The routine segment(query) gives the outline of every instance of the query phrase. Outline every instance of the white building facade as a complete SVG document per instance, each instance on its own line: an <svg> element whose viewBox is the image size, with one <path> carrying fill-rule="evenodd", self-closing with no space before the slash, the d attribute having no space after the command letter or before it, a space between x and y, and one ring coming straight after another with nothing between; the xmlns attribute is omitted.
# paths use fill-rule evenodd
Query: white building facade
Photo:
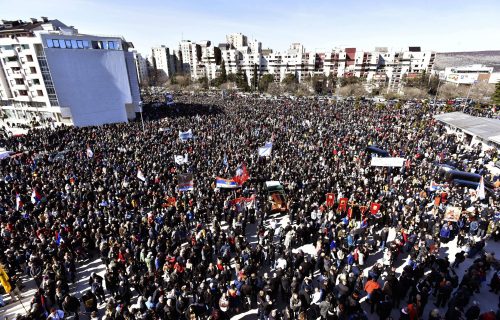
<svg viewBox="0 0 500 320"><path fill-rule="evenodd" d="M18 124L49 123L85 126L128 121L135 118L135 113L139 111L140 98L137 72L133 53L127 50L133 46L120 37L108 37L80 34L76 29L67 26L57 20L43 19L39 21L33 18L31 22L17 21L4 21L0 28L0 100L4 123Z"/></svg>

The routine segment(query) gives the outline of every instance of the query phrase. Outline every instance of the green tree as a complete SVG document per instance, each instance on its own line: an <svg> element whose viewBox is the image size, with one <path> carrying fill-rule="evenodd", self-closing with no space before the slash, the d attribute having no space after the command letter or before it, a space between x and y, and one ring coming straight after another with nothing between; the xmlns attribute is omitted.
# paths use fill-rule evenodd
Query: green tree
<svg viewBox="0 0 500 320"><path fill-rule="evenodd" d="M495 105L500 105L500 82L497 82L495 87L495 91L493 95L492 96L492 100Z"/></svg>
<svg viewBox="0 0 500 320"><path fill-rule="evenodd" d="M201 84L203 89L208 89L209 87L209 81L207 76L205 76L203 77L198 79L198 83L200 83Z"/></svg>
<svg viewBox="0 0 500 320"><path fill-rule="evenodd" d="M315 93L320 94L325 94L327 90L327 80L325 76L323 75L314 75L311 80L311 86Z"/></svg>
<svg viewBox="0 0 500 320"><path fill-rule="evenodd" d="M221 65L220 79L221 83L225 83L227 80L227 74L226 69L225 62L223 59Z"/></svg>
<svg viewBox="0 0 500 320"><path fill-rule="evenodd" d="M251 80L252 86L252 91L256 90L257 89L258 81L257 66L258 65L254 63L253 68L253 75Z"/></svg>
<svg viewBox="0 0 500 320"><path fill-rule="evenodd" d="M296 76L294 74L290 73L287 73L282 81L282 83L286 85L295 84L298 82Z"/></svg>
<svg viewBox="0 0 500 320"><path fill-rule="evenodd" d="M274 75L270 74L264 74L260 79L258 83L258 87L260 91L265 92L268 90L270 84L274 82Z"/></svg>

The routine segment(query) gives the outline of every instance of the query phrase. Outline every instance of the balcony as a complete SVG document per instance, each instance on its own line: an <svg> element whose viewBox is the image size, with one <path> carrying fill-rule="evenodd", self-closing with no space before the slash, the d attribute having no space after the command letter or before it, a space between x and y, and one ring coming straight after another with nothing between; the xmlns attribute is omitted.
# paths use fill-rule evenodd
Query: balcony
<svg viewBox="0 0 500 320"><path fill-rule="evenodd" d="M16 52L12 49L8 50L1 50L0 54L0 58L5 58L9 57L16 56Z"/></svg>
<svg viewBox="0 0 500 320"><path fill-rule="evenodd" d="M14 61L8 61L5 63L5 67L8 68L19 68L21 66L20 61L16 60Z"/></svg>

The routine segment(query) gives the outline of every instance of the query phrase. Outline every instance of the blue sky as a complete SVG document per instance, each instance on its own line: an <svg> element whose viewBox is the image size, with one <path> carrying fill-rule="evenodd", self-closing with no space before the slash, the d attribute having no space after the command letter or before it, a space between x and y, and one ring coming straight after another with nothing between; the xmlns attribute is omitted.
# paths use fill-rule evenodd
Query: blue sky
<svg viewBox="0 0 500 320"><path fill-rule="evenodd" d="M500 49L500 0L416 0L412 1L402 0L309 0L295 1L259 0L249 1L227 0L145 0L141 1L121 0L0 0L0 19L25 19L43 16L56 18L69 25L74 25L82 33L121 35L133 43L138 51L149 55L151 46L163 44L174 48L182 38L195 41L210 40L216 43L224 42L226 33L241 32L262 42L264 48L270 47L276 50L286 49L293 42L301 42L310 50L349 46L370 50L377 45L397 49L415 45L440 52Z"/></svg>

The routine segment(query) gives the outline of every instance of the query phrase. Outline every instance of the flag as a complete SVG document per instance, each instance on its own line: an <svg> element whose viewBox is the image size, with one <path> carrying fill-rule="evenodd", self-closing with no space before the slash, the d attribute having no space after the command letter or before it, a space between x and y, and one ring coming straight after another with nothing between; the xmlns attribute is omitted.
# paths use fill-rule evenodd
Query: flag
<svg viewBox="0 0 500 320"><path fill-rule="evenodd" d="M179 131L179 139L182 141L186 141L193 138L192 130L190 128L189 130L182 132L183 131Z"/></svg>
<svg viewBox="0 0 500 320"><path fill-rule="evenodd" d="M137 174L137 178L144 182L146 181L146 179L143 173L140 169L138 169Z"/></svg>
<svg viewBox="0 0 500 320"><path fill-rule="evenodd" d="M352 207L349 207L347 211L347 216L349 220L351 220L353 211Z"/></svg>
<svg viewBox="0 0 500 320"><path fill-rule="evenodd" d="M485 199L485 190L484 179L481 175L480 183L477 188L477 194L478 198L482 200Z"/></svg>
<svg viewBox="0 0 500 320"><path fill-rule="evenodd" d="M16 194L16 210L18 211L22 209L24 204L23 204L22 200L20 196L20 194Z"/></svg>
<svg viewBox="0 0 500 320"><path fill-rule="evenodd" d="M378 203L371 203L370 207L370 211L372 215L377 214L380 209L381 205Z"/></svg>
<svg viewBox="0 0 500 320"><path fill-rule="evenodd" d="M429 191L433 192L439 190L440 190L447 186L446 184L440 184L436 183L432 180L430 183L429 187Z"/></svg>
<svg viewBox="0 0 500 320"><path fill-rule="evenodd" d="M40 202L42 198L39 192L35 189L33 189L31 197L31 202L34 204L36 204Z"/></svg>
<svg viewBox="0 0 500 320"><path fill-rule="evenodd" d="M180 155L175 155L174 158L175 163L181 165L185 163L188 163L188 156L186 153L184 156Z"/></svg>
<svg viewBox="0 0 500 320"><path fill-rule="evenodd" d="M10 284L8 280L9 280L9 278L2 265L0 265L0 282L4 289L6 293L10 293L10 292L12 289Z"/></svg>
<svg viewBox="0 0 500 320"><path fill-rule="evenodd" d="M239 186L243 185L243 183L249 179L249 174L248 172L245 164L242 165L237 169L236 174L233 178L233 182L234 180Z"/></svg>
<svg viewBox="0 0 500 320"><path fill-rule="evenodd" d="M361 206L359 207L361 212L361 216L363 216L366 211L368 207L366 206Z"/></svg>
<svg viewBox="0 0 500 320"><path fill-rule="evenodd" d="M94 155L93 151L89 148L87 148L86 153L86 154L88 158L92 158Z"/></svg>
<svg viewBox="0 0 500 320"><path fill-rule="evenodd" d="M258 148L258 155L261 157L269 157L271 156L272 146L273 148L273 143L271 142L266 142L264 146Z"/></svg>
<svg viewBox="0 0 500 320"><path fill-rule="evenodd" d="M216 188L238 188L239 186L237 182L232 179L225 179L220 177L216 177Z"/></svg>
<svg viewBox="0 0 500 320"><path fill-rule="evenodd" d="M225 152L224 156L223 161L224 166L228 167L228 162L227 155Z"/></svg>
<svg viewBox="0 0 500 320"><path fill-rule="evenodd" d="M328 207L332 207L335 203L335 194L333 193L327 193L326 198L326 204Z"/></svg>
<svg viewBox="0 0 500 320"><path fill-rule="evenodd" d="M55 242L57 246L60 246L62 239L61 234L60 232L56 232L56 237Z"/></svg>
<svg viewBox="0 0 500 320"><path fill-rule="evenodd" d="M192 174L186 173L188 174L181 174L177 175L178 185L178 190L181 191L189 191L194 189L194 185L193 178Z"/></svg>
<svg viewBox="0 0 500 320"><path fill-rule="evenodd" d="M338 210L343 211L345 211L347 208L348 198L341 198L339 201L339 203Z"/></svg>
<svg viewBox="0 0 500 320"><path fill-rule="evenodd" d="M161 206L166 207L176 206L176 198L174 197L166 197L165 200L164 204Z"/></svg>
<svg viewBox="0 0 500 320"><path fill-rule="evenodd" d="M256 196L254 195L250 196L252 197L239 197L234 199L230 201L230 204L237 204L243 202L248 203L254 201Z"/></svg>

